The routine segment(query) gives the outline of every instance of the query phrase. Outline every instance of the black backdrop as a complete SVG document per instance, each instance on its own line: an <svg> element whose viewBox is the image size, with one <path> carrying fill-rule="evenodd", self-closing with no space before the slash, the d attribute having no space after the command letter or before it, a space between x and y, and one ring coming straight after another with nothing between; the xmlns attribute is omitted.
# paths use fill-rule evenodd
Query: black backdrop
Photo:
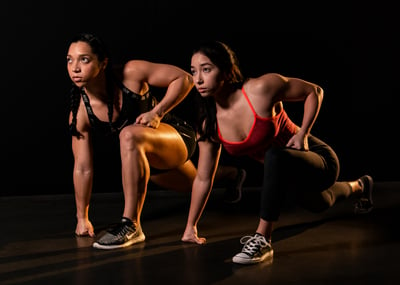
<svg viewBox="0 0 400 285"><path fill-rule="evenodd" d="M67 128L68 94L70 83L66 69L67 43L71 36L80 31L90 31L98 33L108 42L117 64L135 58L175 64L189 71L191 46L199 39L212 38L226 41L237 53L245 75L255 76L268 72L278 72L288 76L300 77L320 84L325 90L325 99L313 133L332 145L340 157L342 166L341 179L352 179L369 172L376 180L399 180L399 153L397 145L398 113L398 50L396 20L390 7L383 11L376 7L330 4L317 5L300 2L276 4L277 1L243 1L235 4L231 1L163 1L159 0L117 1L106 3L95 1L55 1L44 4L33 1L7 1L3 2L1 22L2 104L1 108L2 144L2 195L29 195L53 193L72 193L72 156ZM119 178L118 159L113 158L112 150L104 150L103 157L97 161L99 173L95 191L119 191ZM193 107L190 96L177 110L183 115L190 115Z"/></svg>

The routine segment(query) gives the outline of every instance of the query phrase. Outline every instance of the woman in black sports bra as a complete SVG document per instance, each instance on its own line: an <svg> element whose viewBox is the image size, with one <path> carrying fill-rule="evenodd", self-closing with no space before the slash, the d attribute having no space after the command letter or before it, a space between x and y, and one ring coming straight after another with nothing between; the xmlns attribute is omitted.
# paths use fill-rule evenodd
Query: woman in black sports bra
<svg viewBox="0 0 400 285"><path fill-rule="evenodd" d="M74 160L73 179L75 194L77 223L75 233L79 236L95 236L94 228L89 219L89 207L93 182L93 135L113 135L119 137L122 171L122 181L125 203L121 221L115 228L110 229L92 245L97 248L108 249L125 247L146 240L141 227L140 219L149 180L165 188L190 192L193 180L196 174L196 168L190 160L196 146L195 132L191 126L169 112L188 95L194 84L190 74L175 66L139 60L128 61L119 72L112 69L110 56L102 40L93 34L82 33L74 37L70 43L67 56L67 69L73 84L71 91L71 109L69 119ZM150 93L150 86L167 89L164 96L158 103Z"/></svg>

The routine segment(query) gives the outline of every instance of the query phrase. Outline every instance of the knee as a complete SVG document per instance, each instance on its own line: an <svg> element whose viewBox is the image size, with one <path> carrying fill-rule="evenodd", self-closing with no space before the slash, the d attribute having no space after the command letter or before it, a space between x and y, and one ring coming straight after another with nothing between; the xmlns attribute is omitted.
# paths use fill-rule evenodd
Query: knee
<svg viewBox="0 0 400 285"><path fill-rule="evenodd" d="M135 148L144 142L145 138L144 137L144 132L142 131L138 128L134 127L130 128L129 126L129 128L125 128L120 132L119 137L120 144L121 148Z"/></svg>

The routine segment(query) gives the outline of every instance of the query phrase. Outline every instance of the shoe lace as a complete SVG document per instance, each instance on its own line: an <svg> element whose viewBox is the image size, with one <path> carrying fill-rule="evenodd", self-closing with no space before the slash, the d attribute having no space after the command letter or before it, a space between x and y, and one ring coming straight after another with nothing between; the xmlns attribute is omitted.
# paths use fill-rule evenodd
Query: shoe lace
<svg viewBox="0 0 400 285"><path fill-rule="evenodd" d="M240 243L245 245L244 246L241 252L246 253L252 255L264 247L270 246L270 243L266 241L266 239L262 236L245 236L240 239Z"/></svg>

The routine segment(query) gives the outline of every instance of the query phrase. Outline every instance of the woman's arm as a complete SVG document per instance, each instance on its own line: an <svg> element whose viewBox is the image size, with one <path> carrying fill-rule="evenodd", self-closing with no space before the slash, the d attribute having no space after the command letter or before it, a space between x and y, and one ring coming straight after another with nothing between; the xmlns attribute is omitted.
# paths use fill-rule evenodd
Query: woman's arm
<svg viewBox="0 0 400 285"><path fill-rule="evenodd" d="M91 138L88 129L87 115L86 117L81 114L85 113L81 110L78 112L77 129L81 135L80 137L72 136L72 151L74 159L73 176L73 181L75 197L77 225L75 232L78 236L83 235L88 235L93 237L95 235L93 227L89 219L89 206L91 197L93 181L93 154Z"/></svg>
<svg viewBox="0 0 400 285"><path fill-rule="evenodd" d="M165 94L156 106L149 112L139 115L136 122L145 125L153 127L158 127L159 123L163 116L180 103L190 92L194 85L192 77L189 73L178 67L172 65L156 63L140 60L134 60L127 63L124 70L124 83L126 87L133 91L138 93L147 91L149 87L148 85L167 89Z"/></svg>
<svg viewBox="0 0 400 285"><path fill-rule="evenodd" d="M221 145L212 142L198 141L199 151L199 156L196 176L193 183L191 201L186 227L181 240L185 242L191 242L201 244L206 243L206 238L202 237L198 237L197 226L212 189L215 175L221 151Z"/></svg>
<svg viewBox="0 0 400 285"><path fill-rule="evenodd" d="M309 149L308 144L308 137L320 111L324 93L322 88L317 85L300 79L294 78L287 78L287 90L284 98L301 98L304 102L304 106L303 117L301 126L299 130L288 142L286 146L298 149L307 150Z"/></svg>
<svg viewBox="0 0 400 285"><path fill-rule="evenodd" d="M268 98L271 98L273 104L279 101L304 101L304 109L302 122L299 132L288 141L287 147L292 147L292 148L308 150L308 142L307 138L315 122L320 110L324 93L322 88L316 84L297 78L286 77L275 73L269 73L257 79L260 92Z"/></svg>

